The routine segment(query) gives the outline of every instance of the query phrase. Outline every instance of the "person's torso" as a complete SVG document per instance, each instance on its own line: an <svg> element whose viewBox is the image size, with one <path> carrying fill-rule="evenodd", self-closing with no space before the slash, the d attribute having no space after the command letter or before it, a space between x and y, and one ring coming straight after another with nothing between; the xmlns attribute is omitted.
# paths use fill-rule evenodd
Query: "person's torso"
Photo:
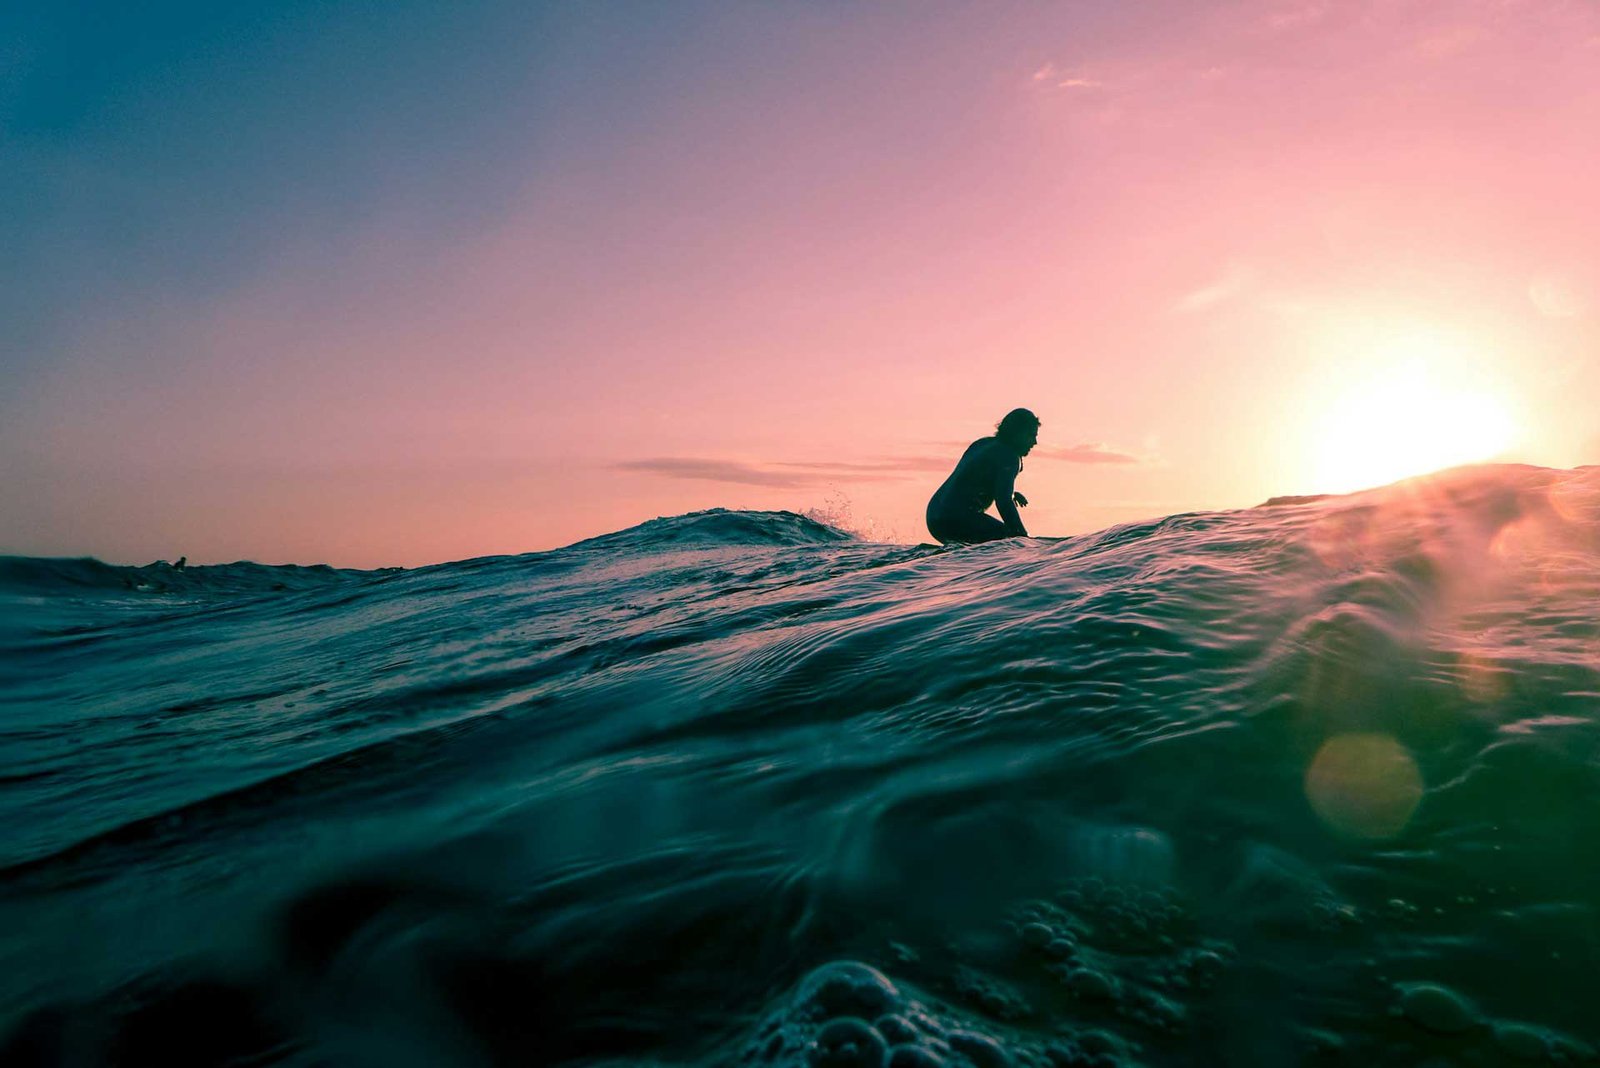
<svg viewBox="0 0 1600 1068"><path fill-rule="evenodd" d="M930 514L950 515L983 512L994 502L994 488L1003 475L1015 473L1018 459L998 438L986 437L973 442L966 450L952 473L934 494L928 509Z"/></svg>

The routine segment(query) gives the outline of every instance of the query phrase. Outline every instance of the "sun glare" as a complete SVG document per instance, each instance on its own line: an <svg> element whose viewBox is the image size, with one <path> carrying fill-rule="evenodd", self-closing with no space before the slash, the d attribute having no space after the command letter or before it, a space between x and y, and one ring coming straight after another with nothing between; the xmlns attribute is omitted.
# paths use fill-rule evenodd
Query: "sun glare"
<svg viewBox="0 0 1600 1068"><path fill-rule="evenodd" d="M1326 403L1311 432L1317 492L1350 492L1453 466L1489 460L1512 445L1515 425L1503 399L1486 385L1472 379L1432 336L1412 337L1390 345L1360 379Z"/></svg>

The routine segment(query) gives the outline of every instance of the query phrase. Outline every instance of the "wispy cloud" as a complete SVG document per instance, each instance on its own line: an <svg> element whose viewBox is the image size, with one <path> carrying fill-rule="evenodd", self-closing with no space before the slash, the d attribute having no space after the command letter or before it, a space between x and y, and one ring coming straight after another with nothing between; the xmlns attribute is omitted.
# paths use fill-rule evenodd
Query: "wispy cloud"
<svg viewBox="0 0 1600 1068"><path fill-rule="evenodd" d="M1330 4L1320 1L1315 2L1286 5L1268 13L1265 19L1265 27L1271 31L1283 31L1313 25L1322 21L1329 14Z"/></svg>
<svg viewBox="0 0 1600 1068"><path fill-rule="evenodd" d="M1252 286L1254 279L1252 273L1244 266L1230 264L1218 278L1180 297L1173 305L1173 310L1182 313L1196 313L1218 305L1243 293Z"/></svg>
<svg viewBox="0 0 1600 1068"><path fill-rule="evenodd" d="M1157 451L1154 443L1150 443L1150 454L1143 456L1111 449L1104 443L1080 443L1070 446L1057 446L1037 445L1030 453L1028 459L1044 459L1087 464L1143 464L1153 462L1149 457ZM937 460L923 461L920 470L938 470L947 471L953 468L955 460L954 456L948 460ZM958 451L966 448L971 442L949 440L938 444Z"/></svg>
<svg viewBox="0 0 1600 1068"><path fill-rule="evenodd" d="M1177 507L1173 502L1156 500L1098 500L1084 503L1083 507L1098 511L1140 511L1152 514L1165 514Z"/></svg>
<svg viewBox="0 0 1600 1068"><path fill-rule="evenodd" d="M944 460L933 458L901 457L866 463L854 462L779 462L771 465L777 467L838 472L870 473L939 470L949 465Z"/></svg>
<svg viewBox="0 0 1600 1068"><path fill-rule="evenodd" d="M774 487L794 487L814 484L818 479L774 471L743 462L696 458L661 457L620 462L614 465L617 469L655 474L671 478Z"/></svg>
<svg viewBox="0 0 1600 1068"><path fill-rule="evenodd" d="M1102 443L1084 443L1066 447L1036 447L1032 455L1042 458L1084 464L1133 464L1142 462L1137 456L1109 449Z"/></svg>
<svg viewBox="0 0 1600 1068"><path fill-rule="evenodd" d="M654 457L619 462L614 465L616 469L654 474L669 478L782 488L812 486L843 482L893 481L907 477L908 473L941 470L948 464L942 460L913 457L888 458L872 462L778 461L766 463L687 457Z"/></svg>
<svg viewBox="0 0 1600 1068"><path fill-rule="evenodd" d="M1461 53L1488 39L1488 33L1483 27L1472 25L1457 25L1439 29L1425 35L1418 40L1416 47L1419 54L1428 59L1444 59Z"/></svg>
<svg viewBox="0 0 1600 1068"><path fill-rule="evenodd" d="M1085 89L1102 88L1104 83L1081 72L1058 68L1054 63L1046 63L1032 74L1032 81L1042 86L1059 89Z"/></svg>

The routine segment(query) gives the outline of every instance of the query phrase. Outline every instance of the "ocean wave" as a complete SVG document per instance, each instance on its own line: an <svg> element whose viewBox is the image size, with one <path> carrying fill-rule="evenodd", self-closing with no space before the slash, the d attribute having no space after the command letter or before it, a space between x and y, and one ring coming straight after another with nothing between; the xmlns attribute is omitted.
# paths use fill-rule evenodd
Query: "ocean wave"
<svg viewBox="0 0 1600 1068"><path fill-rule="evenodd" d="M1276 498L1254 509L1176 515L1084 535L947 549L870 543L796 514L713 511L657 520L559 550L383 573L271 568L117 568L91 561L5 560L0 586L34 595L20 610L55 622L0 648L1 819L11 828L0 873L0 1061L135 1064L183 1053L191 1063L488 1064L1218 1064L1592 1059L1599 1033L1572 992L1600 965L1600 471L1481 465L1347 496ZM156 597L159 613L128 613L121 593L163 592L168 570L194 597Z"/></svg>
<svg viewBox="0 0 1600 1068"><path fill-rule="evenodd" d="M855 536L806 516L786 511L767 512L735 511L717 508L678 516L654 519L626 529L575 543L565 551L647 552L674 548L700 546L709 547L818 545L853 540Z"/></svg>
<svg viewBox="0 0 1600 1068"><path fill-rule="evenodd" d="M297 591L385 576L401 569L394 568L369 571L334 568L328 565L264 565L246 561L215 565L175 566L163 560L144 566L111 565L92 558L44 558L0 556L0 594L39 596L92 594L97 592L178 593Z"/></svg>

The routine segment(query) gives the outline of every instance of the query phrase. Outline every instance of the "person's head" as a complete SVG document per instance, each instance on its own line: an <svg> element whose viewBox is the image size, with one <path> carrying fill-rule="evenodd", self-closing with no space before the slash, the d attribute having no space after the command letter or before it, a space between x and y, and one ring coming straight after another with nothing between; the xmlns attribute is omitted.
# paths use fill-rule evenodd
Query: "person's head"
<svg viewBox="0 0 1600 1068"><path fill-rule="evenodd" d="M1017 408L1008 413L997 426L996 436L1014 450L1020 456L1025 456L1036 445L1040 420L1027 408Z"/></svg>

